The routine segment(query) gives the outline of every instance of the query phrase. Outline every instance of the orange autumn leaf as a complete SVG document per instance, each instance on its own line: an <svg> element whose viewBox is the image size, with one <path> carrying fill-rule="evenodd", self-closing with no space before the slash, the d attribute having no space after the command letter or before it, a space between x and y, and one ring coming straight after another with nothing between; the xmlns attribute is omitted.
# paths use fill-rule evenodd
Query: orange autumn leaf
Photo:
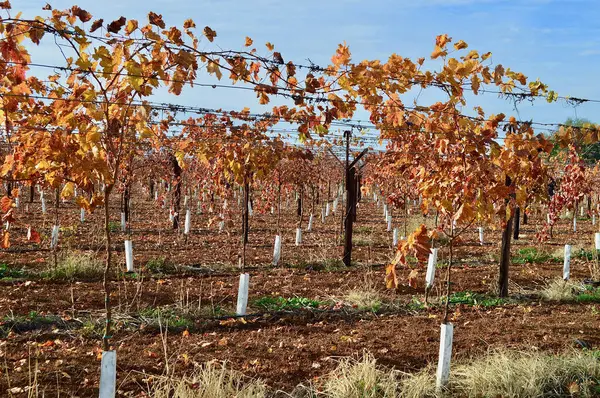
<svg viewBox="0 0 600 398"><path fill-rule="evenodd" d="M454 48L457 50L459 50L464 49L468 47L468 45L465 41L461 40L460 40L454 44Z"/></svg>
<svg viewBox="0 0 600 398"><path fill-rule="evenodd" d="M6 213L11 209L12 205L12 199L6 196L4 196L0 201L0 208L4 214L5 213Z"/></svg>
<svg viewBox="0 0 600 398"><path fill-rule="evenodd" d="M419 261L423 263L427 261L431 248L429 239L430 239L427 229L425 225L421 225L410 235L409 235L404 244L402 250L407 254L409 253L415 256Z"/></svg>
<svg viewBox="0 0 600 398"><path fill-rule="evenodd" d="M8 249L10 246L10 235L8 231L4 231L3 234L2 239L0 243L0 248L4 249Z"/></svg>
<svg viewBox="0 0 600 398"><path fill-rule="evenodd" d="M425 264L430 252L430 245L429 241L430 237L424 224L417 229L403 241L399 243L395 258L391 263L386 266L386 273L385 280L387 288L396 288L398 285L396 270L398 264L407 265L407 256L411 255L417 258L420 264ZM413 270L410 275L414 277L416 270ZM411 276L409 276L409 286L411 282Z"/></svg>
<svg viewBox="0 0 600 398"><path fill-rule="evenodd" d="M386 288L390 289L394 289L398 287L398 280L396 272L396 265L392 263L391 263L386 266L386 274L385 278Z"/></svg>
<svg viewBox="0 0 600 398"><path fill-rule="evenodd" d="M452 41L452 37L451 39L447 34L442 34L444 35L438 35L436 38L436 45L442 48L443 48L447 45L446 44Z"/></svg>

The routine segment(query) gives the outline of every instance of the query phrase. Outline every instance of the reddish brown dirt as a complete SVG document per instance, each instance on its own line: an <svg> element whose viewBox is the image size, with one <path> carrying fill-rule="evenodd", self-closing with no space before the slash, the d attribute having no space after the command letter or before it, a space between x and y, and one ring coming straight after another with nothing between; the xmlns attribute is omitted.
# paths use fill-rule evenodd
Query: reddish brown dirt
<svg viewBox="0 0 600 398"><path fill-rule="evenodd" d="M298 383L320 378L336 366L336 358L370 351L384 364L404 370L416 370L436 361L441 314L437 308L409 314L402 306L379 315L349 311L299 312L247 319L247 323L198 320L190 334L174 331L167 335L167 353L170 370L180 375L211 359L226 360L230 367L263 379L272 387L291 391ZM324 226L315 214L314 233L305 232L303 246L293 246L296 219L291 208L285 211L282 269L270 267L273 238L276 232L274 215L256 215L252 218L248 263L251 280L249 313L259 309L253 307L252 300L263 296L304 297L335 302L342 299L349 290L370 284L376 287L385 302L409 303L415 294L422 299L422 283L416 290L404 285L398 292L384 290L384 265L392 256L391 233L386 232L381 210L369 201L359 207L354 258L363 265L346 270L323 270L323 263L339 257L341 249L335 242L340 217L329 218ZM132 215L136 267L158 257L166 257L170 263L202 268L203 274L156 276L145 275L142 280L122 277L114 284L113 302L117 313L133 313L146 307L175 306L183 300L233 312L237 295L239 235L230 222L225 233L218 233L216 225L208 225L211 214L194 215L195 228L187 241L169 229L166 211L149 202L142 202ZM600 343L596 305L558 305L530 300L489 309L460 306L452 309L453 322L456 326L454 352L456 358L467 358L497 347L558 351L573 346L576 338L596 346ZM0 396L10 387L27 387L38 368L37 384L47 397L56 395L97 396L99 339L58 323L37 326L32 330L14 330L0 342L0 357L6 358L0 379ZM51 282L41 279L0 282L4 293L0 298L0 315L5 319L34 312L39 316L56 315L68 321L74 317L82 320L101 316L104 303L101 281ZM117 331L112 342L118 351L119 392L133 397L147 390L150 375L164 374L166 362L160 333L154 328L128 328ZM452 291L491 292L496 286L500 231L486 231L486 246L477 245L477 233L474 227L463 236L452 272ZM23 214L12 230L13 245L9 251L0 253L0 262L32 272L49 269L53 261L45 241L39 248L23 241L26 223L48 235L53 218L52 207L46 217L36 213ZM530 218L531 225L523 226L521 238L513 244L513 255L526 246L559 254L565 242L591 247L594 228L589 221L580 221L577 234L570 231L571 221L562 221L554 230L554 238L542 245L535 240L541 216ZM80 226L78 210L68 203L60 205L61 226L68 228L62 233L60 250L79 249L102 250L99 214L88 215L86 223ZM562 261L549 261L542 264L512 265L510 270L513 293L538 289L551 279L561 276ZM588 262L572 260L572 279L588 278ZM444 269L439 269L433 296L442 294ZM117 251L125 235L116 231L114 238ZM398 270L402 281L406 283L409 269ZM120 268L124 262L122 250L117 255ZM440 260L445 261L447 249L441 248ZM29 209L40 208L36 202Z"/></svg>

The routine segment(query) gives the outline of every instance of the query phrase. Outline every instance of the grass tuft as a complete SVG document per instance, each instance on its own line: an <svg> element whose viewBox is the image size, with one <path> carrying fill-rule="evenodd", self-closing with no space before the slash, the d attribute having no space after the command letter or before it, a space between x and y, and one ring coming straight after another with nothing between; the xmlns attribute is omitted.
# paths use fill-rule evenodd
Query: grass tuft
<svg viewBox="0 0 600 398"><path fill-rule="evenodd" d="M600 364L597 354L592 352L575 352L557 355L538 352L520 352L500 350L491 353L466 365L460 365L456 367L451 376L451 392L457 391L467 397L480 397L485 396L511 398L557 397L575 395L579 397L585 397L594 396L600 374Z"/></svg>
<svg viewBox="0 0 600 398"><path fill-rule="evenodd" d="M156 274L160 275L165 274L169 274L173 273L177 271L176 266L164 257L156 257L158 258L153 258L149 260L146 264L146 270L152 274Z"/></svg>
<svg viewBox="0 0 600 398"><path fill-rule="evenodd" d="M546 300L553 301L567 302L571 301L575 301L576 295L584 290L583 286L574 282L570 280L566 281L561 278L558 278L551 281L544 287L540 293L541 297Z"/></svg>
<svg viewBox="0 0 600 398"><path fill-rule="evenodd" d="M436 387L435 370L430 366L414 374L409 373L405 373L399 382L402 397L409 398L436 397Z"/></svg>
<svg viewBox="0 0 600 398"><path fill-rule="evenodd" d="M526 247L518 250L518 254L512 258L512 264L539 264L547 262L555 262L560 260L548 252L543 251L539 251L533 247Z"/></svg>
<svg viewBox="0 0 600 398"><path fill-rule="evenodd" d="M154 387L150 395L155 398L263 398L267 396L267 388L265 384L259 380L248 379L240 373L232 370L227 369L224 365L220 365L210 362L195 371L192 375L181 378L165 377L160 379Z"/></svg>
<svg viewBox="0 0 600 398"><path fill-rule="evenodd" d="M567 302L590 303L595 303L600 302L600 289L592 286L587 286L571 281L565 281L559 278L548 283L540 293L541 297L546 300L552 301Z"/></svg>
<svg viewBox="0 0 600 398"><path fill-rule="evenodd" d="M453 366L447 388L443 393L435 391L435 367L429 367L417 373L404 375L400 380L400 396L410 398L433 397L493 397L516 398L553 397L595 397L600 391L598 387L600 372L599 352L589 351L576 351L556 355L535 351L525 352L521 351L495 350L480 358L467 363L460 363Z"/></svg>
<svg viewBox="0 0 600 398"><path fill-rule="evenodd" d="M316 396L321 396L329 398L394 398L398 396L398 381L395 372L378 367L375 358L369 354L365 354L363 358L359 360L348 358L342 359L334 371L328 375L322 386L322 394Z"/></svg>
<svg viewBox="0 0 600 398"><path fill-rule="evenodd" d="M167 328L175 330L192 328L194 325L194 321L184 314L180 313L174 309L170 308L148 307L139 311L138 315L146 325L154 327L159 327L159 325L163 325Z"/></svg>
<svg viewBox="0 0 600 398"><path fill-rule="evenodd" d="M46 279L63 281L84 280L97 280L103 277L104 265L102 261L94 257L94 255L89 253L75 252L67 252L59 258L56 266L42 273L42 277Z"/></svg>
<svg viewBox="0 0 600 398"><path fill-rule="evenodd" d="M373 283L369 280L365 279L365 283L362 287L351 289L353 290L348 291L344 297L344 301L360 310L367 310L375 312L381 308L382 303L382 299L380 294Z"/></svg>

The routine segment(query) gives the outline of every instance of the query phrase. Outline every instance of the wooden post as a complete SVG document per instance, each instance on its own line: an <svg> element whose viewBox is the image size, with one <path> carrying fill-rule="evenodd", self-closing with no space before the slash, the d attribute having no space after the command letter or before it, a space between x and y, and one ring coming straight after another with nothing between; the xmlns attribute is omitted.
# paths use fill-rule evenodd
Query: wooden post
<svg viewBox="0 0 600 398"><path fill-rule="evenodd" d="M245 178L243 189L243 203L242 214L243 218L242 222L243 232L243 241L244 247L248 243L249 239L249 205L250 201L249 196L249 192L250 188L249 183Z"/></svg>
<svg viewBox="0 0 600 398"><path fill-rule="evenodd" d="M353 225L355 209L356 191L356 184L352 183L347 185L347 199L346 203L345 228L344 251L343 261L346 266L350 266L351 264L352 241ZM356 169L353 167L348 169L346 177L347 177L347 181L354 181L355 173Z"/></svg>
<svg viewBox="0 0 600 398"><path fill-rule="evenodd" d="M171 163L172 163L175 182L175 187L174 187L172 203L173 211L174 213L172 226L173 230L177 230L179 227L180 212L181 192L181 179L182 169L177 159L174 155L171 155Z"/></svg>
<svg viewBox="0 0 600 398"><path fill-rule="evenodd" d="M498 291L500 297L507 297L508 293L509 273L510 257L511 235L514 216L511 215L510 219L507 222L502 234L501 255L499 269L499 274ZM505 182L506 186L510 186L512 182L508 175ZM506 206L509 206L509 201L507 198L506 202Z"/></svg>
<svg viewBox="0 0 600 398"><path fill-rule="evenodd" d="M154 200L155 196L155 183L153 179L150 179L149 186L149 199L147 200L151 201Z"/></svg>
<svg viewBox="0 0 600 398"><path fill-rule="evenodd" d="M514 221L514 227L513 236L514 240L518 240L519 239L520 227L520 207L515 208Z"/></svg>

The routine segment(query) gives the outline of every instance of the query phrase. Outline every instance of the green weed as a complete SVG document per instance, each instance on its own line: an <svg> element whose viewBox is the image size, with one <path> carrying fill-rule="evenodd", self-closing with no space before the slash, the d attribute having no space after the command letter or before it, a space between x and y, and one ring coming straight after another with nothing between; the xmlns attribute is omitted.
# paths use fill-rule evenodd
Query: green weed
<svg viewBox="0 0 600 398"><path fill-rule="evenodd" d="M116 221L109 221L109 228L110 232L120 232L121 230L121 223Z"/></svg>
<svg viewBox="0 0 600 398"><path fill-rule="evenodd" d="M452 294L449 299L450 304L462 304L471 306L492 307L503 305L507 300L503 298L495 297L466 291L464 292L457 292Z"/></svg>
<svg viewBox="0 0 600 398"><path fill-rule="evenodd" d="M517 256L512 258L512 264L536 264L543 263L551 261L554 262L560 260L549 254L551 253L544 252L532 247L525 248L519 249Z"/></svg>
<svg viewBox="0 0 600 398"><path fill-rule="evenodd" d="M26 276L26 273L21 269L17 269L9 267L7 264L1 263L0 266L0 279L6 280L22 278Z"/></svg>
<svg viewBox="0 0 600 398"><path fill-rule="evenodd" d="M53 280L65 281L82 280L97 280L103 277L104 266L102 261L96 258L93 254L77 252L68 252L59 258L57 265L41 274L42 278Z"/></svg>
<svg viewBox="0 0 600 398"><path fill-rule="evenodd" d="M170 328L183 329L187 329L193 327L195 321L179 313L175 310L171 308L163 308L149 307L139 311L138 315L147 325L157 326L161 324Z"/></svg>
<svg viewBox="0 0 600 398"><path fill-rule="evenodd" d="M292 310L313 308L317 308L325 303L324 302L302 297L285 298L280 296L276 297L267 296L254 300L253 306L264 311L277 311Z"/></svg>
<svg viewBox="0 0 600 398"><path fill-rule="evenodd" d="M159 257L148 260L146 264L146 270L153 274L166 274L175 273L176 269L175 265L169 261L164 257Z"/></svg>

